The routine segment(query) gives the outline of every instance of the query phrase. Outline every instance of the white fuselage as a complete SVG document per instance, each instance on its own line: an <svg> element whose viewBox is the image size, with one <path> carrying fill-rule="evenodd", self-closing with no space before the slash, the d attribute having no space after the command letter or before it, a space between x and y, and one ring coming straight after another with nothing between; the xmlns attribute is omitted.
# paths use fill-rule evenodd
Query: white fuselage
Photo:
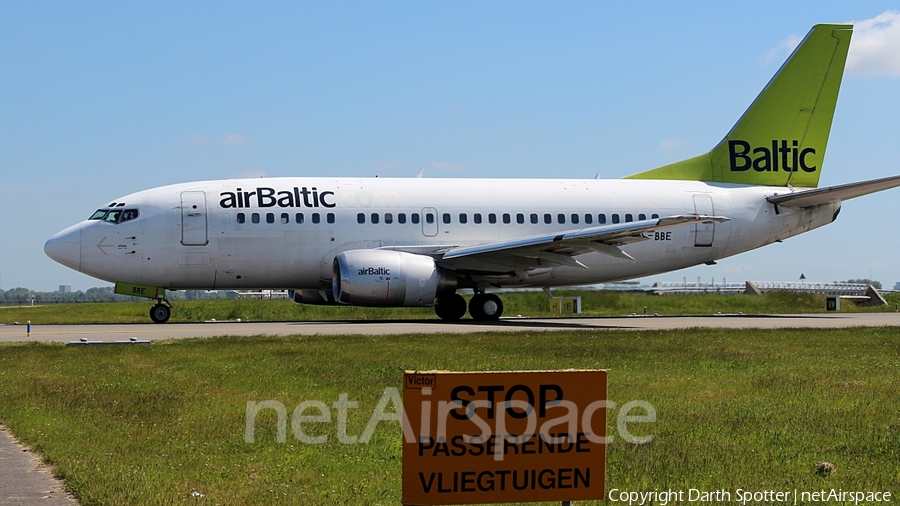
<svg viewBox="0 0 900 506"><path fill-rule="evenodd" d="M89 219L61 232L48 242L61 252L66 244L72 253L53 257L72 268L100 279L177 289L325 289L331 286L333 258L340 252L357 249L389 248L413 251L441 246L465 246L601 225L602 219L609 223L688 214L719 215L731 221L682 226L665 232L647 234L650 239L621 247L634 261L595 252L575 257L588 268L554 265L513 273L486 260L463 260L453 266L495 286L562 286L606 282L645 276L718 260L831 223L840 206L840 202L803 209L774 207L765 197L789 191L785 188L681 181L630 180L313 178L297 177L209 181L179 184L142 191L117 199L115 209L137 209L137 218L117 223Z"/></svg>

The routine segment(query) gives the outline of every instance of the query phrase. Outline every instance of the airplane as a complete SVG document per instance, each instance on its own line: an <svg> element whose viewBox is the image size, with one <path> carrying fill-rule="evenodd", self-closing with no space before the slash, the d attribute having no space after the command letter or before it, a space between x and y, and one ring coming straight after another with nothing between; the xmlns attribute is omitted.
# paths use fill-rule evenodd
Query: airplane
<svg viewBox="0 0 900 506"><path fill-rule="evenodd" d="M454 322L468 313L474 320L496 320L503 314L502 300L488 289L524 287L550 288L618 281L709 263L794 236L835 221L844 200L899 186L900 176L820 188L818 184L852 32L852 25L815 25L722 141L705 154L620 179L477 179L288 177L202 181L163 186L120 197L46 241L45 254L65 266L116 284L116 292L156 299L149 315L154 322L166 322L172 313L165 290L286 289L296 303L394 307L433 306L440 319ZM467 305L459 289L471 289L474 293Z"/></svg>

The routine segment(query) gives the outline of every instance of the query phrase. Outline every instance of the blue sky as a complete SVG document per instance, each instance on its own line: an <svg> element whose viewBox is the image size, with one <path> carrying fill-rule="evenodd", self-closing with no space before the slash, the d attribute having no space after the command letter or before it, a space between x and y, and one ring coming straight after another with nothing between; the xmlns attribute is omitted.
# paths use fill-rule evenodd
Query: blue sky
<svg viewBox="0 0 900 506"><path fill-rule="evenodd" d="M6 2L0 21L0 288L26 287L49 291L64 283L78 290L107 284L60 266L42 254L45 239L121 195L174 182L246 176L412 176L423 166L427 177L516 177L617 178L699 154L718 142L777 70L793 46L816 22L862 22L855 32L820 184L829 185L900 174L900 16L890 2L619 2L378 2L254 3L212 2ZM654 277L646 281L711 280L796 280L802 271L809 280L828 281L871 276L890 286L900 280L899 189L846 202L839 220L823 229L711 265Z"/></svg>

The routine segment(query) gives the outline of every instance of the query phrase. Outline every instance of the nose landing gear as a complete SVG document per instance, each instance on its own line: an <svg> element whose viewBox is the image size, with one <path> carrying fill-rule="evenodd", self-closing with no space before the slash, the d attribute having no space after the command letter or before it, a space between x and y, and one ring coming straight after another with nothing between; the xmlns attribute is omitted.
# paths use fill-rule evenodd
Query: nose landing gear
<svg viewBox="0 0 900 506"><path fill-rule="evenodd" d="M164 323L169 320L171 313L171 304L164 298L159 300L151 309L149 314L152 321L156 323Z"/></svg>
<svg viewBox="0 0 900 506"><path fill-rule="evenodd" d="M114 292L118 294L134 297L141 297L156 300L156 304L151 309L149 314L152 321L156 323L164 323L169 320L171 313L171 305L165 295L167 289L160 287L134 284L122 282L116 282Z"/></svg>

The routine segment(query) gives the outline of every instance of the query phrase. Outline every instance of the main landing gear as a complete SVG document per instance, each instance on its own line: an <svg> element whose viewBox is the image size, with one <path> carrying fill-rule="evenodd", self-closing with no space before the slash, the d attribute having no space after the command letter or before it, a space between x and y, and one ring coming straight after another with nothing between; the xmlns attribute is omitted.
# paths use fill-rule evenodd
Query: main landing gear
<svg viewBox="0 0 900 506"><path fill-rule="evenodd" d="M455 293L438 297L435 307L435 311L439 318L445 321L455 321L460 319L466 314L466 301L461 295Z"/></svg>
<svg viewBox="0 0 900 506"><path fill-rule="evenodd" d="M502 314L503 310L503 305L501 300L497 295L490 293L476 293L469 302L469 312L473 319L481 321L491 321L498 320Z"/></svg>
<svg viewBox="0 0 900 506"><path fill-rule="evenodd" d="M503 305L501 299L494 294L480 292L476 292L468 304L468 311L472 318L477 321L494 321L499 319L503 311ZM466 303L464 298L456 293L437 298L435 309L438 316L445 321L455 321L461 319L466 313Z"/></svg>
<svg viewBox="0 0 900 506"><path fill-rule="evenodd" d="M159 299L157 303L152 307L149 314L152 321L156 323L164 323L168 321L171 315L171 304L165 299Z"/></svg>

